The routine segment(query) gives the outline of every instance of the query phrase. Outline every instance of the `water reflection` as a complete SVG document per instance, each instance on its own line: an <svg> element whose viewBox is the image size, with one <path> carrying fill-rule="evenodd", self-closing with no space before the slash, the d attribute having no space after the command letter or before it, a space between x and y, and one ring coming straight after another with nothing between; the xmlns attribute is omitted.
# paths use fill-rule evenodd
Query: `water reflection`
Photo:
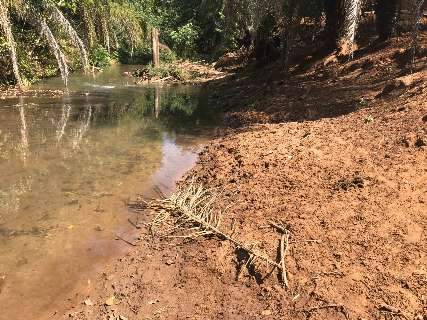
<svg viewBox="0 0 427 320"><path fill-rule="evenodd" d="M212 132L215 117L204 105L204 98L192 87L138 87L130 85L116 74L122 74L120 69L111 75L108 83L108 73L94 80L85 75L70 77L70 95L63 97L49 98L43 97L1 101L0 109L0 278L4 279L0 291L1 319L26 319L45 309L46 300L50 303L73 286L84 270L108 256L114 251L114 233L127 225L128 211L123 201L156 186L167 192L176 178L195 161L198 148ZM55 89L55 79L53 79L42 85ZM19 309L22 317L13 312Z"/></svg>
<svg viewBox="0 0 427 320"><path fill-rule="evenodd" d="M63 137L65 133L65 129L67 125L67 123L70 117L71 107L71 105L63 105L62 108L62 112L60 120L58 122L57 126L56 135L57 145L61 142L62 138Z"/></svg>
<svg viewBox="0 0 427 320"><path fill-rule="evenodd" d="M25 166L27 160L28 154L29 145L28 140L28 133L26 121L25 116L24 105L20 102L19 108L21 123L21 142L19 145L20 151L21 149L21 154L22 160Z"/></svg>

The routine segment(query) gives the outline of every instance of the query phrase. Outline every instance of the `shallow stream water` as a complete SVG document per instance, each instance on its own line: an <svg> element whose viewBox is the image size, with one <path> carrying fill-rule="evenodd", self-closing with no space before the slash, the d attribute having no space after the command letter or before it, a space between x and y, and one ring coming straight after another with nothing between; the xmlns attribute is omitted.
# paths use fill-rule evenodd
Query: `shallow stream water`
<svg viewBox="0 0 427 320"><path fill-rule="evenodd" d="M48 317L47 310L55 309L75 286L90 286L91 275L105 263L125 250L128 245L115 239L117 234L130 239L134 236L128 220L132 215L125 203L139 194L152 196L157 188L166 193L171 191L176 180L193 165L201 147L214 132L218 117L208 108L205 97L197 88L189 86L138 86L133 84L133 79L124 75L131 67L116 66L95 76L76 74L70 78L68 94L58 97L13 98L0 101L0 319L44 319ZM39 83L35 89L64 89L60 79L54 78Z"/></svg>

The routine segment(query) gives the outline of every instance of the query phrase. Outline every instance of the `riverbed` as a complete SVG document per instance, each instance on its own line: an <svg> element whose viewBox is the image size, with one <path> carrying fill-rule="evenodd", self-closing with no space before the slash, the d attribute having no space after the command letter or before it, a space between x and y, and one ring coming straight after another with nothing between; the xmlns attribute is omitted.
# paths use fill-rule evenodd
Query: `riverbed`
<svg viewBox="0 0 427 320"><path fill-rule="evenodd" d="M49 96L3 99L0 106L0 319L44 319L64 301L64 297L76 287L90 288L92 275L104 264L126 251L130 242L138 241L136 230L129 221L134 221L135 217L126 204L138 196L155 197L160 192L169 194L183 173L194 165L199 150L214 133L218 118L208 107L206 96L195 86L135 85L133 79L125 75L133 66L116 66L96 75L74 74L70 79L66 94L55 97ZM33 89L50 90L65 89L60 78L52 78L39 83Z"/></svg>

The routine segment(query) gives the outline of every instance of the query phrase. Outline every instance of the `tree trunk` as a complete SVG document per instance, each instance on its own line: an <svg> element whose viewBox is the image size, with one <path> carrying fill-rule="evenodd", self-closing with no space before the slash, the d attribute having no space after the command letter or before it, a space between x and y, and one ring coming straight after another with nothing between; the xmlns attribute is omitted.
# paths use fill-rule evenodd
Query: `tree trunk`
<svg viewBox="0 0 427 320"><path fill-rule="evenodd" d="M281 9L284 13L285 17L283 29L281 33L281 58L283 66L286 72L290 71L289 70L289 60L291 52L292 45L292 41L294 37L296 19L298 11L298 2L293 0L289 0L285 3L286 7Z"/></svg>
<svg viewBox="0 0 427 320"><path fill-rule="evenodd" d="M355 40L356 34L359 24L360 17L362 4L362 0L345 0L345 9L344 7L345 15L345 19L342 37L341 44L341 50L343 53L352 55L355 48Z"/></svg>
<svg viewBox="0 0 427 320"><path fill-rule="evenodd" d="M17 55L16 50L16 46L13 35L10 21L7 7L3 0L0 0L0 24L5 34L9 49L11 58L13 71L16 81L17 85L22 89L23 87L23 83L20 74Z"/></svg>
<svg viewBox="0 0 427 320"><path fill-rule="evenodd" d="M160 63L159 41L159 32L157 28L153 28L152 31L152 62L154 67L158 67Z"/></svg>
<svg viewBox="0 0 427 320"><path fill-rule="evenodd" d="M341 33L342 31L345 19L344 0L325 0L326 22L326 46L330 49L335 49L338 47Z"/></svg>
<svg viewBox="0 0 427 320"><path fill-rule="evenodd" d="M418 43L419 23L422 16L422 10L425 0L412 0L411 9L411 22L412 26L411 35L412 40L411 43L411 72L413 72L414 65L415 61L415 57Z"/></svg>
<svg viewBox="0 0 427 320"><path fill-rule="evenodd" d="M343 54L352 53L354 46L354 41L359 21L362 1L360 0L326 0L325 6L326 8L326 34L327 38L326 42L326 46L331 49L340 49Z"/></svg>
<svg viewBox="0 0 427 320"><path fill-rule="evenodd" d="M399 0L377 0L375 9L377 30L379 37L379 41L384 41L390 38L394 34L397 23L398 18L399 6Z"/></svg>

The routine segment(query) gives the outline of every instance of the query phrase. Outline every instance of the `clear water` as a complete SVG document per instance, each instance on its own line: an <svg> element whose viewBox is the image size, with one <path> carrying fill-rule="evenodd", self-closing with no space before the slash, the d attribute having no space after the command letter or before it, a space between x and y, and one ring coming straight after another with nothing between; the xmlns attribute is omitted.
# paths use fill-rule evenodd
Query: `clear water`
<svg viewBox="0 0 427 320"><path fill-rule="evenodd" d="M210 111L203 96L197 88L187 86L151 87L134 85L132 79L122 74L130 68L117 66L95 76L76 74L70 78L68 94L58 97L19 98L0 101L0 319L45 319L54 310L62 307L63 301L75 287L90 287L90 278L98 267L128 247L125 243L114 240L117 233L132 240L136 235L126 219L133 218L125 203L139 194L153 195L153 188L159 188L165 193L170 192L176 180L194 164L199 149L212 134L218 117ZM62 80L56 77L37 85L42 89L63 89Z"/></svg>

